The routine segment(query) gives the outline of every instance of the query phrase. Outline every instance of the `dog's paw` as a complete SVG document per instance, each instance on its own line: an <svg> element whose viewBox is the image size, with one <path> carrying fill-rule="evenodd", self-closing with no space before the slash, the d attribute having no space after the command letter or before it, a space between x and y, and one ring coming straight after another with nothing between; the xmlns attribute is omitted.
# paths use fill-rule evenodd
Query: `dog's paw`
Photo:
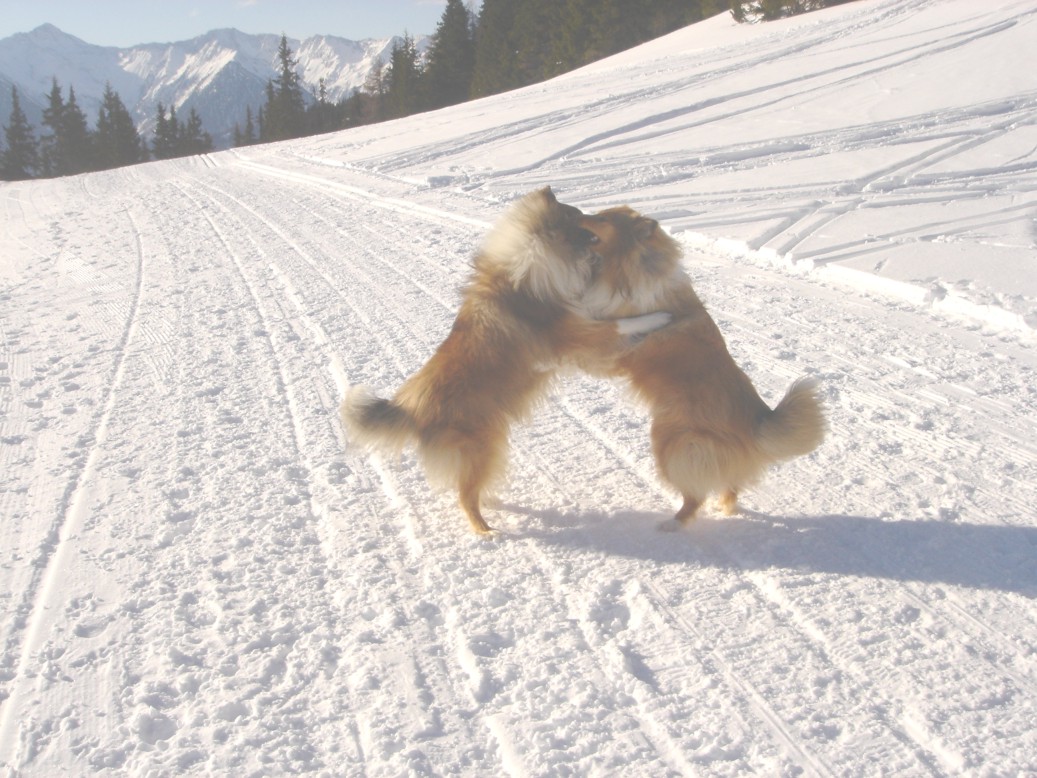
<svg viewBox="0 0 1037 778"><path fill-rule="evenodd" d="M489 527L486 531L476 532L472 534L473 542L478 545L486 543L500 543L507 539L510 534L507 530L503 530L496 527Z"/></svg>
<svg viewBox="0 0 1037 778"><path fill-rule="evenodd" d="M618 331L622 336L635 336L649 333L668 325L672 319L672 315L666 311L661 311L623 319L618 319L616 323Z"/></svg>

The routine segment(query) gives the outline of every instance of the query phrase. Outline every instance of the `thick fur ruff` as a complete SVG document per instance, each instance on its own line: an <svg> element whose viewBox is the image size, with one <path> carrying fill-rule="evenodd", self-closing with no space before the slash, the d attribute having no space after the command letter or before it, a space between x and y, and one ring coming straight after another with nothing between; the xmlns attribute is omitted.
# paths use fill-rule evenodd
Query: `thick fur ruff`
<svg viewBox="0 0 1037 778"><path fill-rule="evenodd" d="M533 191L515 204L490 231L474 261L474 268L451 331L426 364L399 388L392 400L380 399L364 388L349 389L340 409L343 423L354 442L396 451L414 441L430 481L458 490L462 508L476 532L490 532L480 510L483 493L505 474L509 429L514 422L528 416L558 367L571 362L600 373L609 368L627 343L626 334L654 328L667 321L655 315L632 321L621 331L616 322L591 320L574 312L569 304L586 290L595 272L594 235L580 227L581 211L559 202L549 188Z"/></svg>
<svg viewBox="0 0 1037 778"><path fill-rule="evenodd" d="M771 464L811 452L822 442L826 426L816 382L806 378L796 381L773 411L759 396L747 375L734 362L719 330L694 291L689 278L680 267L681 248L653 221L624 206L586 217L579 223L599 238L594 247L601 264L598 277L583 299L589 314L604 318L633 315L652 309L672 313L672 324L651 334L615 361L613 374L625 377L652 412L651 444L661 478L681 492L685 501L676 518L688 522L710 493L719 493L724 510L734 512L738 492L756 482Z"/></svg>

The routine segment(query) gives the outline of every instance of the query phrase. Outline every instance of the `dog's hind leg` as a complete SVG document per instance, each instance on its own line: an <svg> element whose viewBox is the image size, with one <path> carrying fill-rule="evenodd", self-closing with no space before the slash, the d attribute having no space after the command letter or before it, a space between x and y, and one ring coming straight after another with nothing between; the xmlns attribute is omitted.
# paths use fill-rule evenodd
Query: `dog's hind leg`
<svg viewBox="0 0 1037 778"><path fill-rule="evenodd" d="M701 499L688 495L684 495L684 501L682 506L677 512L674 518L683 525L687 525L693 521L701 503Z"/></svg>
<svg viewBox="0 0 1037 778"><path fill-rule="evenodd" d="M480 508L481 497L502 468L505 453L495 440L484 435L474 436L452 427L426 436L421 445L420 450L427 475L433 484L451 488L458 493L460 506L474 531L483 535L491 533L492 529L483 518Z"/></svg>
<svg viewBox="0 0 1037 778"><path fill-rule="evenodd" d="M500 469L500 447L465 446L462 452L461 470L459 474L458 488L461 507L475 532L482 535L487 535L493 532L492 528L484 519L481 512L481 499L488 484L494 480Z"/></svg>
<svg viewBox="0 0 1037 778"><path fill-rule="evenodd" d="M478 534L485 535L492 533L493 529L482 516L480 508L481 486L474 484L462 484L460 491L460 504L470 523L473 530Z"/></svg>
<svg viewBox="0 0 1037 778"><path fill-rule="evenodd" d="M658 415L653 421L651 431L652 446L657 468L662 479L677 489L683 495L683 504L674 517L676 521L683 525L691 524L709 489L702 486L701 447L695 436L674 430L673 426L660 422Z"/></svg>

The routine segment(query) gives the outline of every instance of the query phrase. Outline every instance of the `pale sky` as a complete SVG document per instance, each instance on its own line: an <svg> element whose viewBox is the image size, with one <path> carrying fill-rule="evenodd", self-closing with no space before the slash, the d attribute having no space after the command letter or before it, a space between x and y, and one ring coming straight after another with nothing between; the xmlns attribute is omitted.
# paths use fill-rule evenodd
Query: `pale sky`
<svg viewBox="0 0 1037 778"><path fill-rule="evenodd" d="M291 38L301 39L318 34L328 34L350 39L381 38L407 33L417 35L433 33L443 13L446 0L0 0L0 39L19 32L27 32L44 23L51 23L63 31L92 44L122 47L143 43L180 41L192 38L213 29L232 27L247 33L287 34Z"/></svg>

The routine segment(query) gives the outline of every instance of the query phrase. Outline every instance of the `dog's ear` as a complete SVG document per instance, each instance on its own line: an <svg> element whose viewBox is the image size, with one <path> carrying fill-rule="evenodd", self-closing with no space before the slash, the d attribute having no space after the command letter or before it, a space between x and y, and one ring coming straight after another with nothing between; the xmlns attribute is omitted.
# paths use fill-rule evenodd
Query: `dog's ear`
<svg viewBox="0 0 1037 778"><path fill-rule="evenodd" d="M540 190L545 199L549 204L553 204L557 203L557 199L549 185L544 187Z"/></svg>
<svg viewBox="0 0 1037 778"><path fill-rule="evenodd" d="M653 219L646 217L639 217L635 223L635 234L639 239L644 240L650 238L658 227L658 222Z"/></svg>

